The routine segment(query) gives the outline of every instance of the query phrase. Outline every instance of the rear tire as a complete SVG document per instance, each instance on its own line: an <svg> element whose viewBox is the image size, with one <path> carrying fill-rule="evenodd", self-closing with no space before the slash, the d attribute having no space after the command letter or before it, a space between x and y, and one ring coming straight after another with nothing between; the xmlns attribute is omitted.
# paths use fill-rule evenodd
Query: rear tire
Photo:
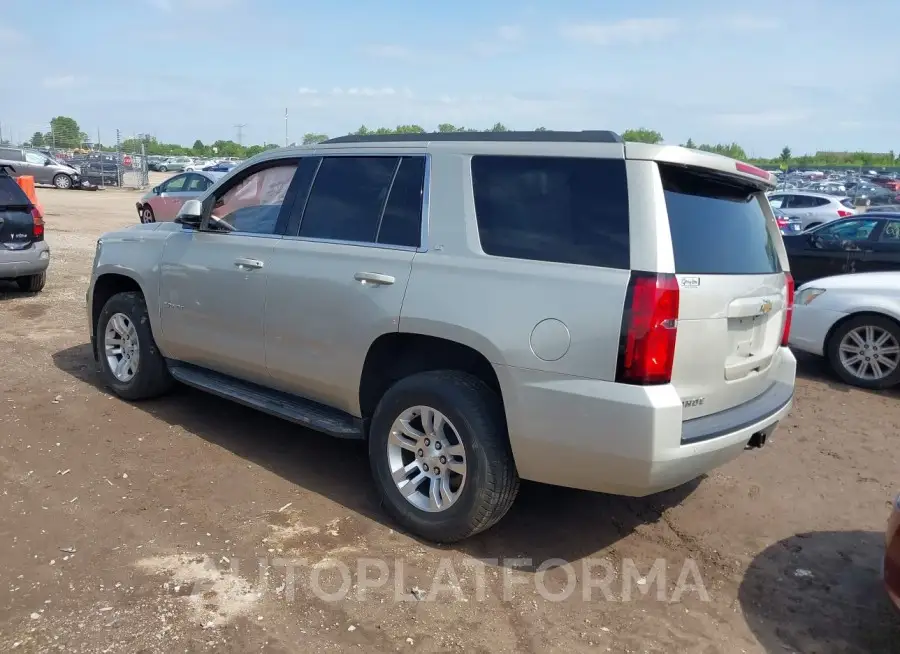
<svg viewBox="0 0 900 654"><path fill-rule="evenodd" d="M168 170L168 168L167 167L163 165L164 166L159 166L158 171L161 172L167 172Z"/></svg>
<svg viewBox="0 0 900 654"><path fill-rule="evenodd" d="M168 392L175 383L170 375L164 358L157 348L152 332L147 307L143 296L137 292L123 292L112 296L106 303L100 313L95 329L99 361L103 379L118 397L133 401L153 398ZM133 369L128 369L127 362L123 369L127 374L117 375L113 370L111 361L120 362L127 356L134 362ZM123 338L122 332L129 332L129 338Z"/></svg>
<svg viewBox="0 0 900 654"><path fill-rule="evenodd" d="M16 283L21 291L35 293L39 292L44 288L46 281L46 272L42 272L37 274L17 278Z"/></svg>
<svg viewBox="0 0 900 654"><path fill-rule="evenodd" d="M52 181L53 184L56 188L64 190L68 189L72 187L73 181L71 177L66 174L61 173L56 175L55 175Z"/></svg>
<svg viewBox="0 0 900 654"><path fill-rule="evenodd" d="M462 540L491 527L507 513L517 494L519 481L509 443L502 403L495 393L478 378L458 371L445 370L420 373L405 378L394 384L381 399L373 415L368 442L371 469L386 512L400 525L412 533L433 542L450 543ZM433 480L429 477L427 487L422 469L429 470L429 464L435 465L435 488L443 490L444 478L454 477L455 492L447 481L447 490L455 496L451 501L440 491L445 508L419 508L429 503ZM416 415L407 425L422 438L410 449L408 435L402 450L397 448L397 434L411 433L397 427L401 416ZM447 427L429 432L421 413L429 411L445 419ZM432 449L431 454L421 451L429 445ZM406 490L409 500L401 491L401 484ZM465 471L461 482L458 471ZM429 461L429 455L441 461ZM431 435L431 443L423 437ZM444 461L443 452L451 461ZM438 466L445 466L439 473Z"/></svg>
<svg viewBox="0 0 900 654"><path fill-rule="evenodd" d="M841 323L830 337L826 346L826 355L832 369L841 380L848 384L872 390L879 390L893 387L900 383L900 325L887 317L872 314L855 316ZM887 368L889 360L894 366L893 370L879 378L867 378L859 376L858 369L848 362L853 360L853 353L843 348L844 357L842 359L842 344L851 347L860 345L860 356L877 360L883 368ZM861 343L850 334L854 333L865 341L866 328L870 328L875 343L870 343L868 348L862 347ZM883 335L885 339L884 343L878 343ZM873 369L867 368L867 372Z"/></svg>

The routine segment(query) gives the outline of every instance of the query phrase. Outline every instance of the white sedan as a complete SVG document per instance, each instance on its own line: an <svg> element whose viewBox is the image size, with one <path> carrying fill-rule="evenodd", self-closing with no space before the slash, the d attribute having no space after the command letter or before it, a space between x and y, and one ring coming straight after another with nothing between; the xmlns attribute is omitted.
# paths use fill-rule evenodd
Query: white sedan
<svg viewBox="0 0 900 654"><path fill-rule="evenodd" d="M823 278L806 283L796 292L789 343L792 348L825 357L836 374L847 383L868 389L883 389L900 384L900 272L876 272L843 275Z"/></svg>

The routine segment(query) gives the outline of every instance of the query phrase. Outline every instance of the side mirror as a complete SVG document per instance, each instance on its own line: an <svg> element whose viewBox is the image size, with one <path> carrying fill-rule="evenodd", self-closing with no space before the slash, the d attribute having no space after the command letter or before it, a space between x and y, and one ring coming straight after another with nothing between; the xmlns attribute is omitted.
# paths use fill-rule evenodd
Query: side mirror
<svg viewBox="0 0 900 654"><path fill-rule="evenodd" d="M53 162L49 159L45 159L44 165L47 166L53 165Z"/></svg>
<svg viewBox="0 0 900 654"><path fill-rule="evenodd" d="M179 223L186 227L194 228L198 228L201 222L203 209L202 203L198 200L187 200L182 206L175 218L174 222Z"/></svg>
<svg viewBox="0 0 900 654"><path fill-rule="evenodd" d="M152 193L156 194L154 195L159 195L160 191L160 187L158 186L151 188Z"/></svg>

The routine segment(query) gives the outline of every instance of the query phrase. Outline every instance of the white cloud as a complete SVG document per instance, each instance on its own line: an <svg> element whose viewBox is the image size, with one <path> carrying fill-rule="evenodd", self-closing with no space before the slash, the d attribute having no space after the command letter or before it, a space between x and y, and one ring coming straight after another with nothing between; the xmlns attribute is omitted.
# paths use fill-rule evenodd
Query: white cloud
<svg viewBox="0 0 900 654"><path fill-rule="evenodd" d="M519 25L505 25L497 28L497 37L506 41L519 41L523 39L525 35L524 29Z"/></svg>
<svg viewBox="0 0 900 654"><path fill-rule="evenodd" d="M25 43L27 40L24 34L14 29L1 25L0 26L0 46L6 45L9 46L19 45Z"/></svg>
<svg viewBox="0 0 900 654"><path fill-rule="evenodd" d="M411 53L409 49L400 45L386 44L376 44L365 47L364 51L371 56L382 58L397 59L405 59L410 57Z"/></svg>
<svg viewBox="0 0 900 654"><path fill-rule="evenodd" d="M47 77L42 80L42 84L44 88L53 89L70 88L76 85L79 80L75 76L70 74L70 75L51 77Z"/></svg>
<svg viewBox="0 0 900 654"><path fill-rule="evenodd" d="M300 95L314 95L319 93L316 89L305 87L300 87L297 92Z"/></svg>
<svg viewBox="0 0 900 654"><path fill-rule="evenodd" d="M517 50L524 40L526 34L524 28L519 25L503 25L495 29L489 38L478 41L471 45L471 51L476 55L482 57L491 57L509 53Z"/></svg>
<svg viewBox="0 0 900 654"><path fill-rule="evenodd" d="M396 90L391 87L374 88L368 87L364 87L360 88L356 87L352 87L346 90L346 95L370 97L383 96L392 96L396 94ZM332 92L337 95L343 94L340 89L336 89Z"/></svg>
<svg viewBox="0 0 900 654"><path fill-rule="evenodd" d="M661 40L674 34L680 29L680 24L676 19L662 18L652 18L650 19L629 19L608 23L596 23L568 24L561 27L560 32L561 36L568 40L598 45L608 45L616 43L622 43L636 45L651 41Z"/></svg>

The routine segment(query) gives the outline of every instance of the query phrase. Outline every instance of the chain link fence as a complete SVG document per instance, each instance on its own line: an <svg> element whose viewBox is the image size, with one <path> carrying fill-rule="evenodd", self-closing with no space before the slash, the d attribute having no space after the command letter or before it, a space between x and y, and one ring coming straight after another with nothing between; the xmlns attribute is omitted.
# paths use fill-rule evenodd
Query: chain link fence
<svg viewBox="0 0 900 654"><path fill-rule="evenodd" d="M27 133L27 138L18 138L16 145L31 148L73 167L81 173L81 187L144 189L149 186L149 172L144 144L133 138L124 139L119 129L102 140L99 131L94 138L79 129L74 120L57 117L49 123L24 126L26 130L19 130L19 134Z"/></svg>

